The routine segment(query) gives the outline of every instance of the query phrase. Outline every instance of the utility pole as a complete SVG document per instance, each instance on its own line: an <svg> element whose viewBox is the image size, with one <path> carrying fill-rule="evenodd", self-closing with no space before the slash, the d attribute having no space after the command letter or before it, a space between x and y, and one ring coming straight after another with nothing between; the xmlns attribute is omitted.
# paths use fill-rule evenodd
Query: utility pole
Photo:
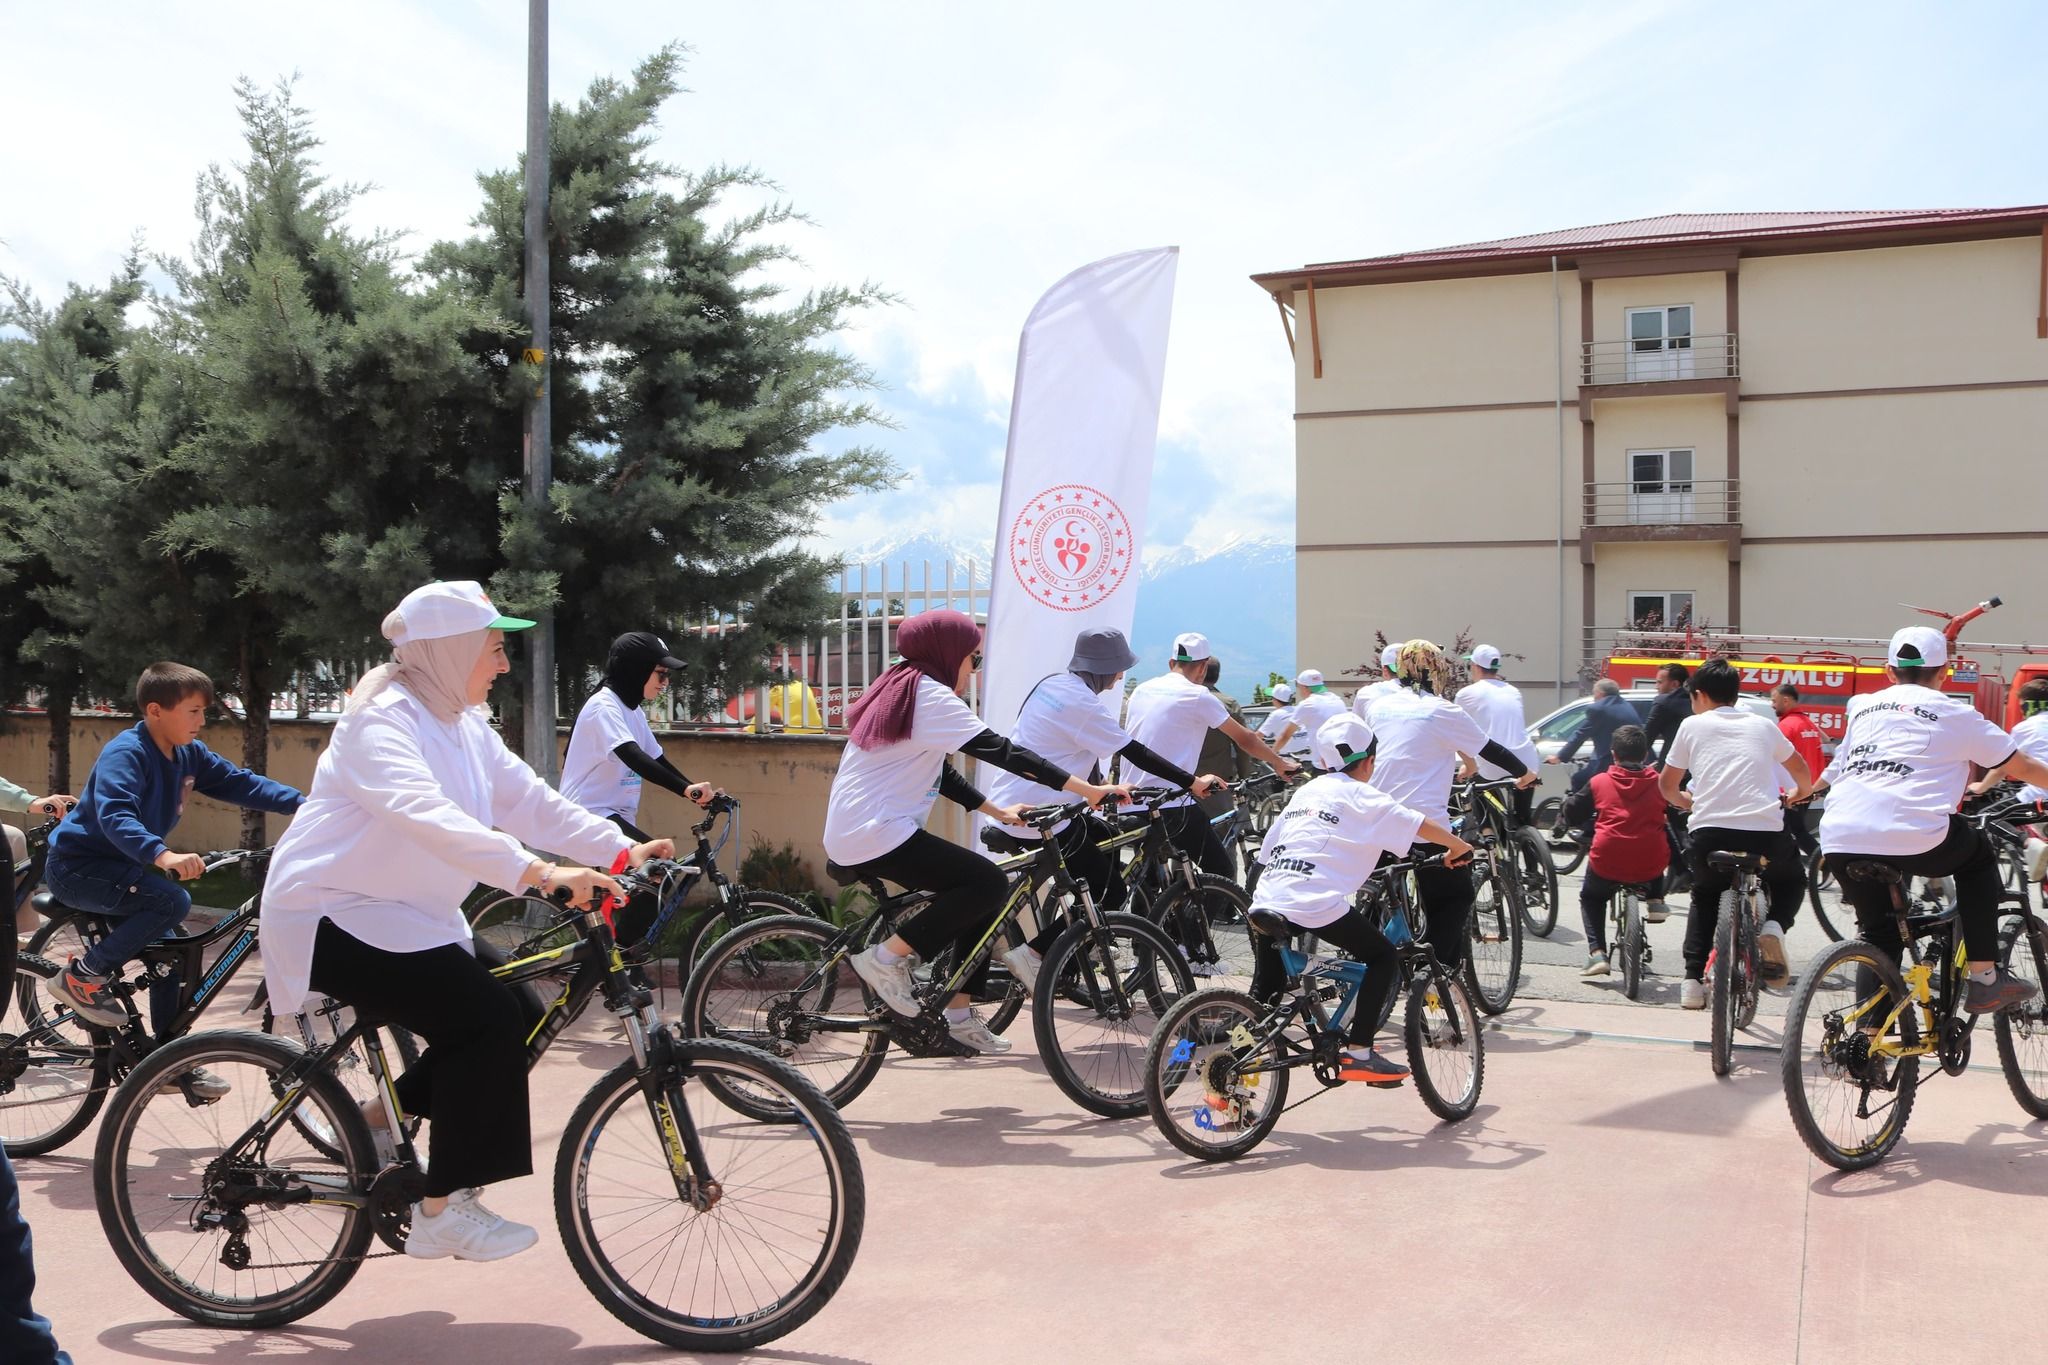
<svg viewBox="0 0 2048 1365"><path fill-rule="evenodd" d="M537 516L547 516L552 471L550 370L549 177L550 155L548 77L548 0L529 0L529 54L525 183L525 296L531 338L523 359L538 367L539 380L526 406L524 465L527 499ZM559 776L556 748L555 625L552 610L538 613L539 624L528 633L532 685L527 700L524 749L527 762L551 785Z"/></svg>

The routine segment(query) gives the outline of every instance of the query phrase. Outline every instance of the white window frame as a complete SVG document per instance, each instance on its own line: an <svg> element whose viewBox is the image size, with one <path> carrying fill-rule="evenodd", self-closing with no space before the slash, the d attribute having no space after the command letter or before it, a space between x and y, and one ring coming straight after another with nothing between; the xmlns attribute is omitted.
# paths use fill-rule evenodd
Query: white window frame
<svg viewBox="0 0 2048 1365"><path fill-rule="evenodd" d="M1698 459L1697 447L1628 449L1626 453L1628 523L1633 525L1688 523L1698 520L1695 496ZM1644 456L1658 457L1658 476L1653 479L1638 479L1636 461ZM1674 457L1683 455L1687 473L1681 478L1673 474Z"/></svg>
<svg viewBox="0 0 2048 1365"><path fill-rule="evenodd" d="M1685 626L1676 623L1673 597L1686 598L1686 609L1690 613L1686 625L1697 624L1699 593L1695 590L1628 590L1624 596L1624 629L1682 630ZM1639 616L1634 609L1639 598L1661 598L1660 624L1653 627L1638 626Z"/></svg>
<svg viewBox="0 0 2048 1365"><path fill-rule="evenodd" d="M1689 303L1634 307L1626 308L1623 329L1627 379L1631 382L1690 379L1695 376L1694 347L1698 309ZM1634 319L1652 314L1662 317L1657 344L1640 346L1635 334ZM1688 312L1688 330L1681 336L1673 336L1670 325L1670 314L1679 308Z"/></svg>

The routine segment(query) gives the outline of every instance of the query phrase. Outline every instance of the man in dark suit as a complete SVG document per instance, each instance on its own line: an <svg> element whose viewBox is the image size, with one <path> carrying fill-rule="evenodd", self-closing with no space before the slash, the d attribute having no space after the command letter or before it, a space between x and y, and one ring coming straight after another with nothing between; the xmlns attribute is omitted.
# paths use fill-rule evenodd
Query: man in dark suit
<svg viewBox="0 0 2048 1365"><path fill-rule="evenodd" d="M1693 713L1688 685L1689 671L1684 664L1667 663L1658 671L1656 686L1658 696L1643 724L1652 749L1652 762L1661 762L1680 724Z"/></svg>
<svg viewBox="0 0 2048 1365"><path fill-rule="evenodd" d="M1642 724L1633 705L1622 697L1619 682L1604 677L1593 684L1593 701L1578 731L1558 753L1546 759L1547 765L1569 762L1584 744L1591 744L1590 762L1576 772L1571 779L1570 790L1574 796L1597 774L1606 770L1612 762L1612 740L1614 733L1624 726ZM1582 838L1590 840L1590 828L1581 831ZM1564 816L1560 811L1559 828L1565 828Z"/></svg>

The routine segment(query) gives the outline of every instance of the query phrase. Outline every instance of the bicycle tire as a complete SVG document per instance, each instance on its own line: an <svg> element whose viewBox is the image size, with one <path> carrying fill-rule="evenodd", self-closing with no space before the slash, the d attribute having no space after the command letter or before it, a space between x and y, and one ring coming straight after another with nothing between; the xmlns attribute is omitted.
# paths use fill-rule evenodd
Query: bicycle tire
<svg viewBox="0 0 2048 1365"><path fill-rule="evenodd" d="M2001 1066L2014 1099L2031 1117L2048 1120L2048 926L2030 912L2012 918L2001 934L2000 965L2044 989L2023 1005L1994 1015L1994 1032Z"/></svg>
<svg viewBox="0 0 2048 1365"><path fill-rule="evenodd" d="M1564 843L1558 843L1539 833L1545 845L1545 851L1558 875L1569 875L1577 870L1587 855L1588 848L1574 837ZM1564 798L1553 796L1539 802L1532 813L1532 825L1539 831L1548 831L1554 828L1564 806Z"/></svg>
<svg viewBox="0 0 2048 1365"><path fill-rule="evenodd" d="M1560 911L1558 870L1550 856L1546 843L1536 830L1525 826L1516 830L1511 837L1518 854L1518 870L1523 882L1523 911L1526 928L1538 937L1546 938L1556 929Z"/></svg>
<svg viewBox="0 0 2048 1365"><path fill-rule="evenodd" d="M1217 1162L1237 1159L1257 1147L1271 1132L1286 1105L1289 1072L1283 1068L1238 1078L1231 1058L1217 1060L1220 1054L1236 1052L1229 1035L1237 1027L1253 1027L1268 1012L1247 994L1233 988L1217 986L1183 996L1166 1011L1148 1046L1145 1061L1145 1106L1162 1135L1181 1152L1200 1161ZM1214 1069L1214 1078L1245 1092L1218 1095L1227 1105L1220 1111L1210 1103L1207 1091L1190 1106L1185 1089L1191 1079L1201 1083ZM1246 1125L1241 1106L1255 1095L1262 1106L1256 1119ZM1201 1114L1232 1113L1224 1122L1234 1127L1201 1126ZM1174 1115L1183 1110L1190 1114L1192 1132L1179 1128ZM1272 1061L1281 1058L1276 1038L1265 1050ZM1200 1137L1205 1131L1219 1134L1213 1142ZM1233 1018L1240 1023L1224 1027Z"/></svg>
<svg viewBox="0 0 2048 1365"><path fill-rule="evenodd" d="M67 1010L56 1008L46 996L46 983L69 963L68 945L78 941L70 913L61 912L41 925L29 940L26 958L19 960L14 984L19 1026L0 1046L0 1144L10 1157L42 1156L64 1147L86 1130L101 1110L114 1083L114 1058L105 1031L84 1024ZM44 1098L27 1097L21 1093L32 1072L49 1090ZM45 951L55 943L65 961L53 961ZM73 1078L74 1085L51 1077Z"/></svg>
<svg viewBox="0 0 2048 1365"><path fill-rule="evenodd" d="M1497 849L1494 855L1474 864L1475 889L1488 893L1483 897L1476 897L1468 914L1466 953L1462 970L1474 1002L1488 1016L1504 1012L1516 997L1523 954L1519 880L1501 867ZM1480 973L1482 957L1488 965L1484 976Z"/></svg>
<svg viewBox="0 0 2048 1365"><path fill-rule="evenodd" d="M1099 925L1071 924L1047 951L1033 1005L1034 1032L1042 1061L1054 1082L1072 1101L1105 1118L1130 1118L1146 1111L1144 1059L1155 1028L1173 1002L1193 992L1193 978L1177 947L1154 923L1131 914L1101 915ZM1103 989L1112 978L1120 984L1124 1005ZM1073 1036L1063 1037L1062 1022L1074 1025Z"/></svg>
<svg viewBox="0 0 2048 1365"><path fill-rule="evenodd" d="M1188 945L1191 974L1204 974L1249 982L1254 964L1248 916L1251 908L1251 895L1234 881L1212 874L1200 874L1192 888L1181 882L1150 908L1147 917L1173 940L1180 941L1174 927L1185 923L1197 924L1202 946ZM1200 897L1199 910L1190 913L1186 904L1192 897Z"/></svg>
<svg viewBox="0 0 2048 1365"><path fill-rule="evenodd" d="M881 1031L821 1032L799 1037L811 1018L830 1013L867 1015L877 1003L840 956L828 972L820 964L843 948L845 935L813 916L775 916L741 924L715 943L689 979L680 1002L679 1024L686 1036L719 1039L752 1045L792 1065L841 1110L859 1096L879 1073L889 1042ZM719 1079L707 1079L706 1086L732 1109L764 1122L794 1122L797 1115L778 1102L752 1095ZM843 1037L860 1040L853 1052L828 1044ZM817 970L824 973L807 985L805 979Z"/></svg>
<svg viewBox="0 0 2048 1365"><path fill-rule="evenodd" d="M137 1202L148 1203L148 1182L131 1163L141 1146L175 1159L182 1151L162 1131L182 1101L158 1092L169 1077L202 1065L225 1072L249 1066L272 1075L270 1094L278 1093L276 1075L302 1058L304 1050L284 1039L246 1031L210 1031L187 1035L160 1046L139 1064L116 1093L99 1136L93 1165L94 1189L103 1230L124 1270L158 1303L192 1321L215 1327L268 1328L299 1320L333 1299L353 1279L374 1232L369 1209L335 1204L291 1205L340 1220L331 1252L306 1279L287 1292L256 1296L236 1307L216 1289L180 1288L168 1277L192 1260L189 1254L170 1265L150 1251L149 1238L186 1215L152 1218ZM321 1104L345 1151L347 1159L335 1164L359 1190L376 1172L375 1147L366 1124L341 1086L323 1069L308 1076L306 1101ZM259 1259L270 1246L291 1247L295 1260L304 1259L305 1238L255 1238ZM152 1100L168 1099L165 1116L150 1115L150 1134L137 1143L138 1129ZM253 1121L271 1101L240 1087ZM197 1175L164 1181L167 1191L189 1190ZM229 1120L219 1130L238 1134L249 1125ZM267 1264L229 1273L248 1276L272 1269ZM251 1203L256 1219L280 1212ZM310 1171L310 1164L276 1168Z"/></svg>
<svg viewBox="0 0 2048 1365"><path fill-rule="evenodd" d="M1842 918L1842 924L1854 924L1853 909L1842 899L1839 888L1832 875L1826 868L1824 856L1817 853L1807 859L1808 901L1816 921L1831 942L1841 941L1843 933L1830 913L1830 907Z"/></svg>
<svg viewBox="0 0 2048 1365"><path fill-rule="evenodd" d="M1827 1015L1839 1012L1821 1004L1819 1027L1812 1025L1816 999L1829 989L1841 990L1845 973L1851 978L1854 990L1874 999L1880 989L1893 1001L1906 1000L1906 985L1891 957L1858 938L1837 942L1810 965L1789 1007L1781 1051L1781 1081L1790 1115L1810 1153L1827 1164L1844 1172L1865 1169L1882 1160L1901 1139L1916 1096L1919 1056L1896 1057L1894 1100L1885 1109L1886 1119L1874 1134L1850 1147L1825 1134L1807 1083L1811 1065L1818 1092L1833 1093L1862 1090L1861 1102L1868 1106L1867 1078L1857 1077L1828 1046ZM1898 1014L1900 1045L1910 1048L1918 1043L1918 1010L1909 1007ZM1883 1003L1868 1012L1878 1015Z"/></svg>
<svg viewBox="0 0 2048 1365"><path fill-rule="evenodd" d="M604 1180L592 1178L592 1164L604 1149L609 1120L644 1095L636 1062L626 1060L597 1080L565 1125L555 1164L555 1212L564 1250L586 1288L609 1313L639 1334L680 1350L719 1353L744 1351L784 1336L817 1314L841 1287L859 1251L864 1226L865 1189L859 1154L843 1118L821 1092L793 1068L755 1049L716 1040L671 1040L672 1071L664 1087L675 1123L693 1128L701 1144L719 1148L716 1169L725 1173L747 1167L756 1180L762 1165L753 1154L779 1155L772 1186L723 1184L719 1201L700 1211L678 1199L653 1115L644 1108L646 1150L662 1190L652 1189L629 1225L638 1253L659 1236L647 1227L665 1203L685 1216L677 1235L715 1218L703 1252L725 1254L744 1236L765 1242L770 1264L790 1258L790 1244L824 1220L817 1253L789 1293L768 1305L706 1313L661 1308L606 1248L596 1226L608 1216L591 1208L633 1196L607 1193ZM785 1107L802 1121L788 1126L710 1125L689 1114L687 1079L696 1078L709 1090L713 1073L743 1076L728 1088L783 1092ZM805 1143L815 1143L826 1184L825 1206L815 1218L796 1206L790 1168ZM763 1258L748 1254L714 1270L710 1283L729 1294L747 1276L766 1273ZM750 1191L773 1200L765 1210L728 1217ZM655 1262L656 1289L674 1239Z"/></svg>
<svg viewBox="0 0 2048 1365"><path fill-rule="evenodd" d="M1762 974L1760 943L1761 910L1752 897L1745 903L1736 925L1736 971L1733 979L1734 1027L1738 1031L1748 1029L1754 1021L1760 1001Z"/></svg>
<svg viewBox="0 0 2048 1365"><path fill-rule="evenodd" d="M711 946L738 924L772 916L799 915L821 919L813 907L799 898L781 893L735 888L732 902L714 904L693 924L677 962L685 975L694 968ZM742 912L736 920L731 913L735 905Z"/></svg>
<svg viewBox="0 0 2048 1365"><path fill-rule="evenodd" d="M1623 916L1619 931L1619 954L1622 960L1622 972L1625 997L1631 1001L1639 1001L1643 977L1643 956L1646 945L1646 935L1641 902L1629 892L1622 892Z"/></svg>
<svg viewBox="0 0 2048 1365"><path fill-rule="evenodd" d="M1735 1010L1736 942L1735 919L1741 912L1738 892L1732 888L1722 896L1714 943L1714 963L1708 988L1711 1019L1710 1062L1714 1076L1727 1076L1731 1070Z"/></svg>

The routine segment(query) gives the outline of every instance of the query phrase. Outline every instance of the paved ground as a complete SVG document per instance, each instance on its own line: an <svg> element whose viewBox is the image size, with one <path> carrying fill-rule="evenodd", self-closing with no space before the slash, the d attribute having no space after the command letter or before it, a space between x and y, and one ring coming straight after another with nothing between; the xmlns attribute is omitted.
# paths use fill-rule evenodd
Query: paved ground
<svg viewBox="0 0 2048 1365"><path fill-rule="evenodd" d="M1581 986L1576 918L1568 909L1555 940L1531 947L1526 996L1488 1036L1486 1085L1478 1114L1460 1127L1437 1126L1412 1093L1342 1088L1292 1113L1252 1158L1219 1167L1186 1161L1143 1120L1116 1124L1085 1117L1046 1078L1023 1027L1011 1057L980 1063L894 1062L847 1114L862 1150L870 1203L863 1253L844 1289L819 1318L753 1359L839 1365L967 1361L1183 1362L1236 1356L1454 1361L1860 1362L1903 1356L1908 1333L1919 1359L2028 1359L2039 1349L2018 1269L2048 1197L2048 1124L2027 1122L1992 1065L1925 1086L1905 1144L1879 1171L1842 1177L1811 1160L1791 1129L1777 1085L1770 1002L1733 1077L1716 1081L1706 1064L1705 1015L1620 1001L1618 989ZM44 1281L39 1299L80 1361L433 1361L440 1365L578 1364L675 1358L638 1340L587 1297L559 1249L543 1177L504 1186L503 1210L545 1229L536 1251L497 1266L373 1261L339 1300L291 1331L246 1336L191 1327L154 1305L116 1265L91 1208L89 1133L61 1155L19 1163ZM551 1057L537 1077L537 1138L544 1166L575 1099L620 1052L590 1027ZM1677 916L1652 932L1669 987L1685 922Z"/></svg>

